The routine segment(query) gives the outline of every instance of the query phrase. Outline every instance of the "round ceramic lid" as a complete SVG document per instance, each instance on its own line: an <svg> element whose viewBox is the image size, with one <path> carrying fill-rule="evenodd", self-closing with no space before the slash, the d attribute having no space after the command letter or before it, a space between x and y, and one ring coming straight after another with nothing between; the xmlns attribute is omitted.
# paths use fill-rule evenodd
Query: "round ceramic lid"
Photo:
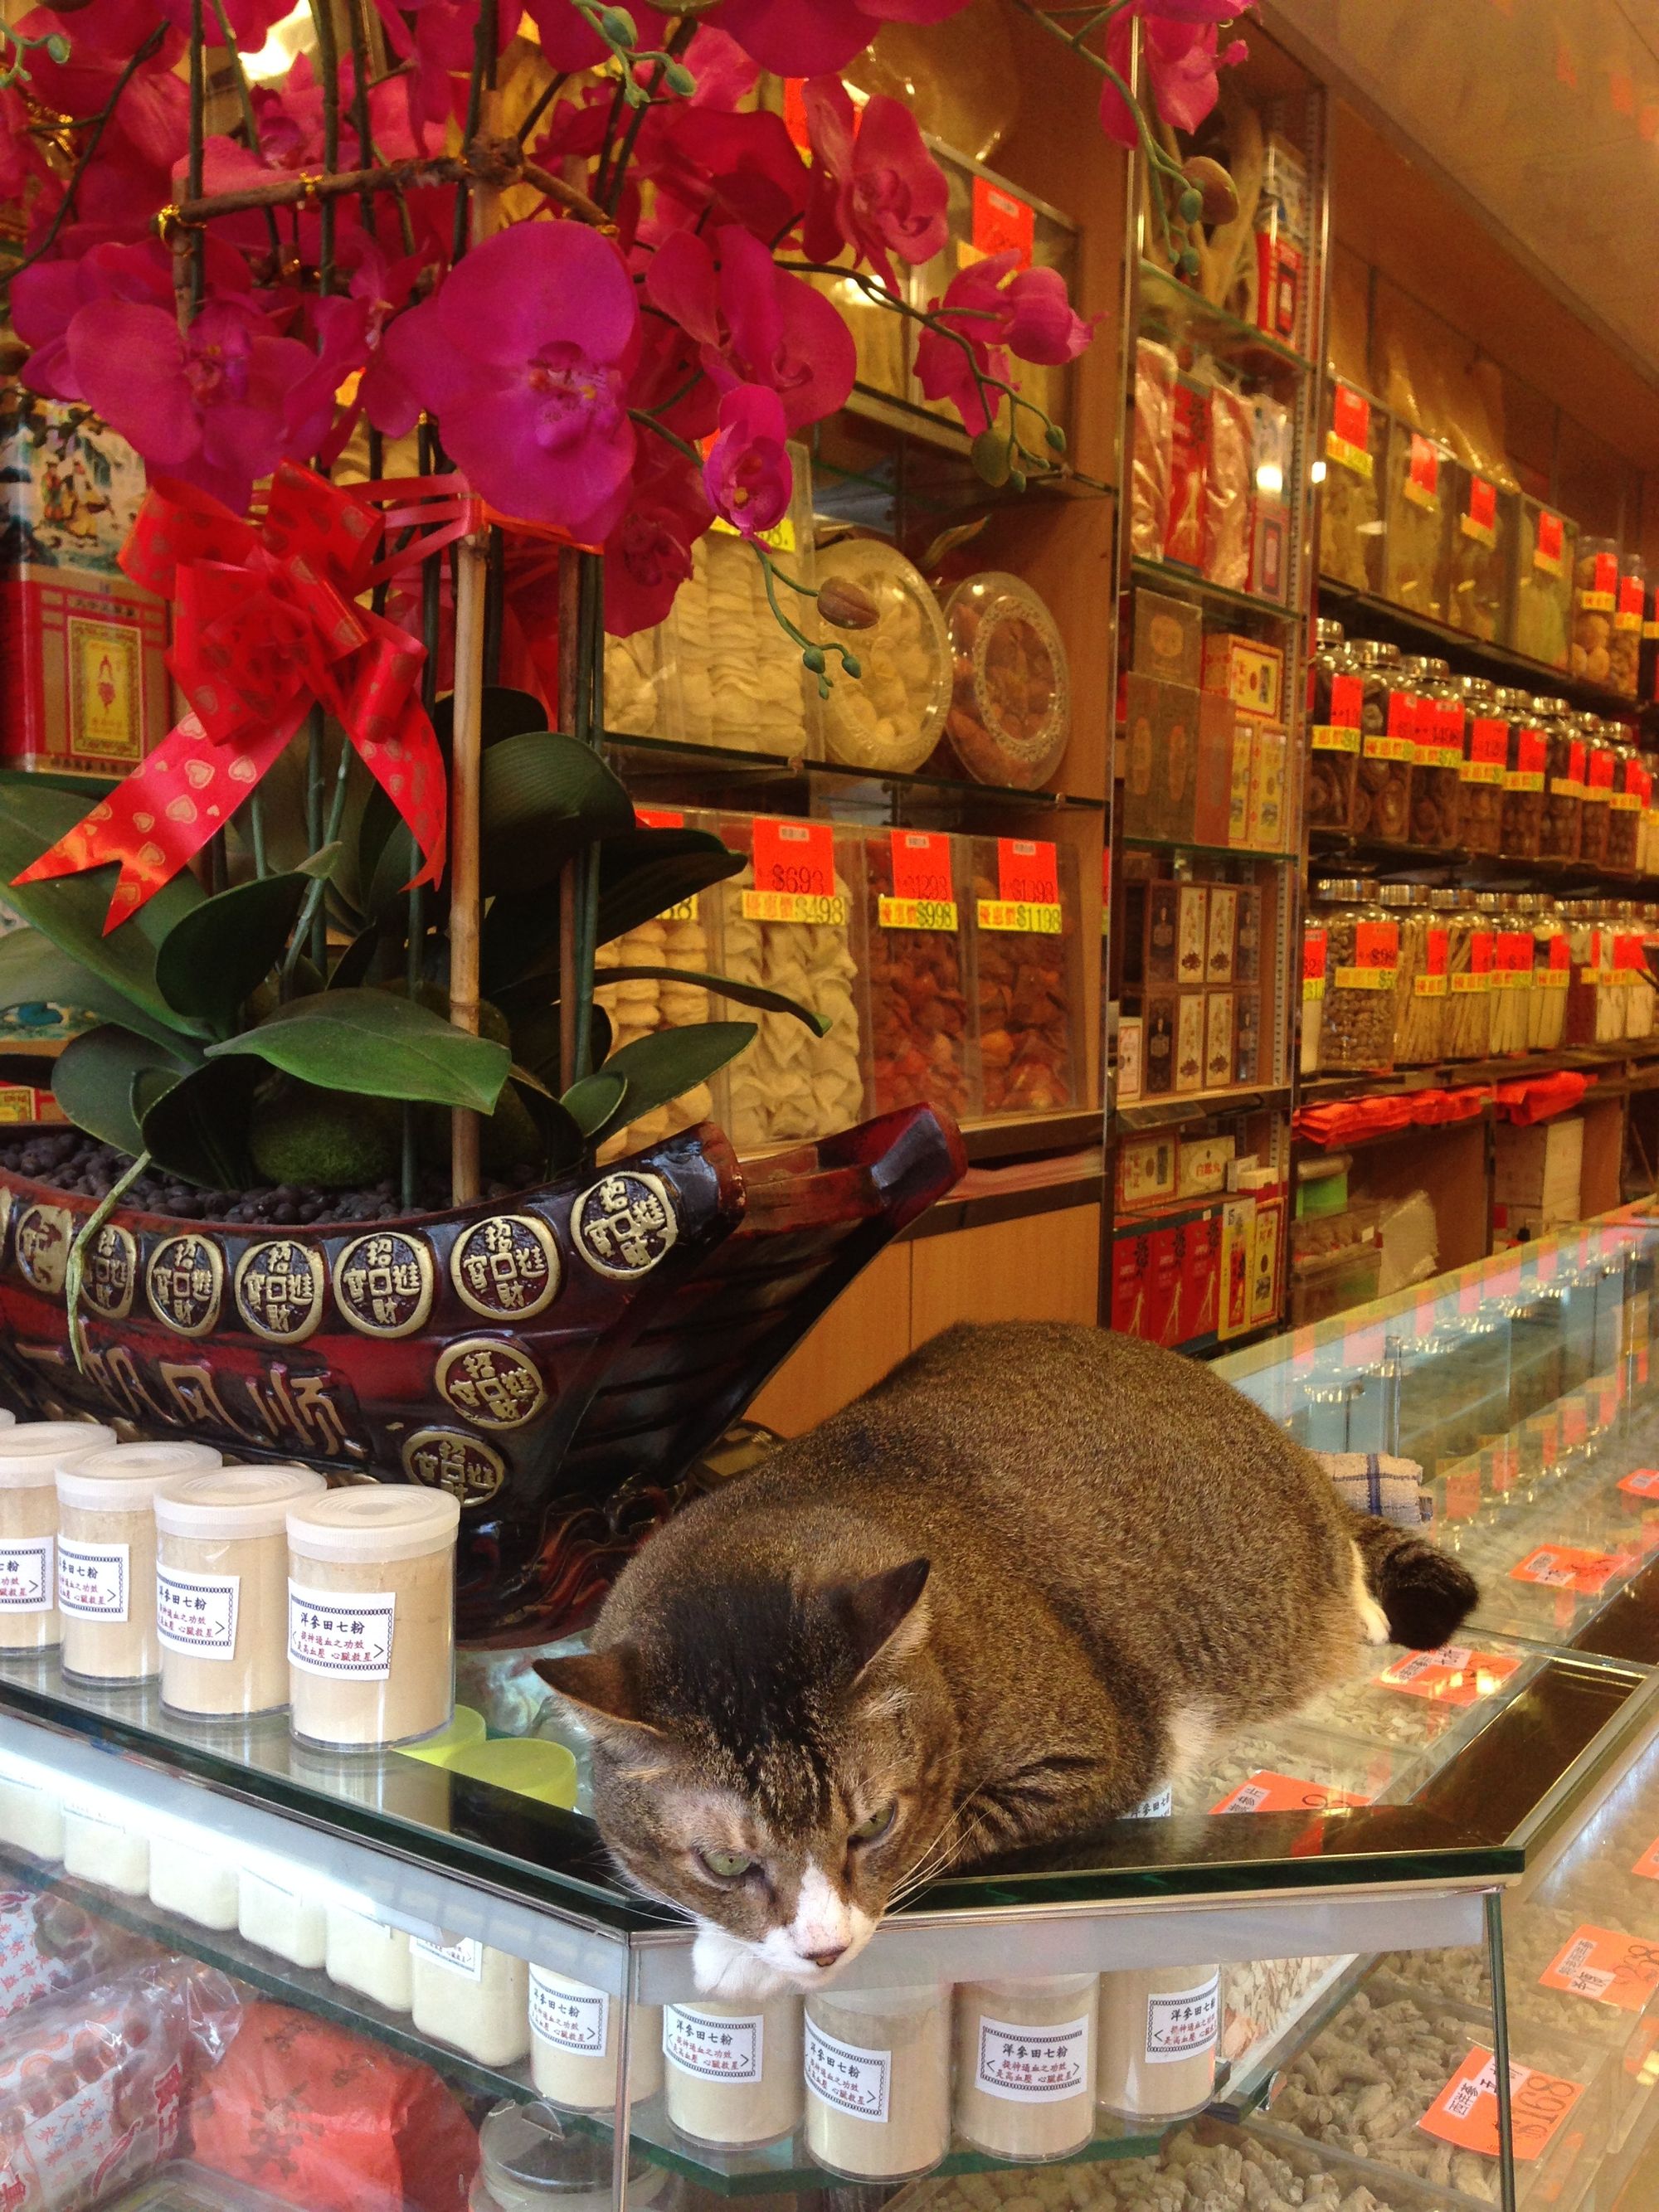
<svg viewBox="0 0 1659 2212"><path fill-rule="evenodd" d="M951 657L945 624L936 598L921 573L895 547L875 538L851 538L819 551L817 565L819 587L833 577L854 584L871 597L878 610L878 623L871 629L850 632L822 622L821 635L844 642L860 665L861 675L850 678L830 655L830 691L823 710L826 748L832 760L878 772L908 773L921 767L936 746L951 703Z"/></svg>
<svg viewBox="0 0 1659 2212"><path fill-rule="evenodd" d="M1040 597L1018 578L1003 572L985 572L955 586L945 607L953 658L954 684L946 733L966 773L981 781L1024 789L1039 788L1062 757L1070 733L1070 685L1064 647L1052 617Z"/></svg>

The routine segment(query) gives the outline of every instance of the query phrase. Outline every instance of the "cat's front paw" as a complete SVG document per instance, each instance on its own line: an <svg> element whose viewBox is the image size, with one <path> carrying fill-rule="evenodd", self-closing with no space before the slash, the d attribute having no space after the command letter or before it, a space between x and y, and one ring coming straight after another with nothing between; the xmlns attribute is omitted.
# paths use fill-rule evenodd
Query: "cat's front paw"
<svg viewBox="0 0 1659 2212"><path fill-rule="evenodd" d="M752 1948L713 1923L701 1923L692 1948L693 1972L697 1989L703 1996L733 2001L770 1998L787 1992L793 1985L757 1955Z"/></svg>

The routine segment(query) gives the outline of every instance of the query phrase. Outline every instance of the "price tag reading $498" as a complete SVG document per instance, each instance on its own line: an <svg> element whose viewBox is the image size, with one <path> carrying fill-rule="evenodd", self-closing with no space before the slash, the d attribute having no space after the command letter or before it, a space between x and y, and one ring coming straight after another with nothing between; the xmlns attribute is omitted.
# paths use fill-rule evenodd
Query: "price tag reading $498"
<svg viewBox="0 0 1659 2212"><path fill-rule="evenodd" d="M998 897L978 899L977 922L984 931L1060 935L1062 928L1056 848L1053 842L1005 838L998 840Z"/></svg>
<svg viewBox="0 0 1659 2212"><path fill-rule="evenodd" d="M759 922L806 924L844 927L848 919L847 899L836 890L833 830L829 823L756 818L753 826L753 890L742 892L743 918Z"/></svg>
<svg viewBox="0 0 1659 2212"><path fill-rule="evenodd" d="M958 925L958 908L954 894L950 837L943 834L896 829L890 832L892 892L879 896L878 918L881 927L954 933Z"/></svg>

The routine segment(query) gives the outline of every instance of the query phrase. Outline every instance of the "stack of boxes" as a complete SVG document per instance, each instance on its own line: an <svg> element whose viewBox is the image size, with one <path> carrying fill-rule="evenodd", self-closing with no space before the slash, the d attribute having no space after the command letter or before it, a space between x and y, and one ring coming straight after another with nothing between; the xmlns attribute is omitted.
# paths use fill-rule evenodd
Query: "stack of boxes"
<svg viewBox="0 0 1659 2212"><path fill-rule="evenodd" d="M1113 1246L1111 1328L1172 1348L1226 1340L1275 1321L1281 1308L1285 1202L1275 1170L1253 1158L1239 1159L1233 1137L1213 1134L1187 1137L1166 1130L1123 1139L1117 1153L1116 1202L1119 1216L1143 1216L1121 1222Z"/></svg>
<svg viewBox="0 0 1659 2212"><path fill-rule="evenodd" d="M1120 1049L1120 1104L1146 1097L1180 1097L1255 1087L1262 1079L1261 890L1255 885L1162 879L1127 884L1123 994L1127 1024L1137 1024L1140 1082L1133 1091L1123 1079L1124 1053Z"/></svg>
<svg viewBox="0 0 1659 2212"><path fill-rule="evenodd" d="M1530 1241L1580 1218L1584 1125L1581 1117L1566 1116L1522 1127L1501 1123L1495 1132L1494 1241L1498 1248Z"/></svg>

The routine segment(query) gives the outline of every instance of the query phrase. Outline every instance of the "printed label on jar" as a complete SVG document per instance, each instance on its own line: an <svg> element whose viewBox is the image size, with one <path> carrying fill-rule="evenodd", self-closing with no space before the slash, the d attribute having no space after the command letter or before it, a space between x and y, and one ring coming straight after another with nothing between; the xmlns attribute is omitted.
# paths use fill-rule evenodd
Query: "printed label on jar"
<svg viewBox="0 0 1659 2212"><path fill-rule="evenodd" d="M1468 754L1462 769L1462 780L1468 783L1502 786L1508 750L1509 731L1504 722L1479 718L1470 726L1468 741Z"/></svg>
<svg viewBox="0 0 1659 2212"><path fill-rule="evenodd" d="M1540 509L1538 514L1533 562L1534 568L1557 578L1563 574L1563 517L1548 509Z"/></svg>
<svg viewBox="0 0 1659 2212"><path fill-rule="evenodd" d="M829 823L784 821L759 817L753 823L753 889L741 894L743 918L757 921L844 927L847 921L847 899L836 891L833 831Z"/></svg>
<svg viewBox="0 0 1659 2212"><path fill-rule="evenodd" d="M290 1663L312 1674L374 1680L388 1679L393 1638L395 1593L342 1593L309 1589L291 1581L289 1585L289 1657Z"/></svg>
<svg viewBox="0 0 1659 2212"><path fill-rule="evenodd" d="M1623 631L1639 631L1642 627L1644 592L1642 580L1632 575L1621 580L1619 589L1618 600L1613 619L1613 629Z"/></svg>
<svg viewBox="0 0 1659 2212"><path fill-rule="evenodd" d="M1149 2063L1176 2063L1211 2051L1218 2043L1219 2023L1219 1978L1218 1971L1205 1982L1182 1991L1152 1994L1148 1996L1145 2056Z"/></svg>
<svg viewBox="0 0 1659 2212"><path fill-rule="evenodd" d="M157 1631L161 1646L176 1653L216 1661L228 1661L234 1656L239 1605L240 1577L201 1577L158 1567L156 1586Z"/></svg>
<svg viewBox="0 0 1659 2212"><path fill-rule="evenodd" d="M609 1997L604 1991L587 1990L580 1991L548 1981L538 1968L531 1967L529 2021L533 2035L569 2053L598 2058L605 2057L608 2049Z"/></svg>
<svg viewBox="0 0 1659 2212"><path fill-rule="evenodd" d="M1087 2091L1090 2019L1086 2017L1048 2027L1022 2027L981 2016L979 2024L977 2086L988 2094L1012 2102L1055 2102Z"/></svg>
<svg viewBox="0 0 1659 2212"><path fill-rule="evenodd" d="M807 2087L823 2102L851 2116L884 2124L890 2118L891 2052L854 2046L830 2035L808 2017L805 2024L805 2077Z"/></svg>
<svg viewBox="0 0 1659 2212"><path fill-rule="evenodd" d="M59 1608L77 1617L110 1623L125 1623L129 1618L130 1548L126 1544L88 1546L59 1537L58 1547L58 1601Z"/></svg>
<svg viewBox="0 0 1659 2212"><path fill-rule="evenodd" d="M1304 934L1303 951L1303 998L1304 1004L1322 1000L1325 994L1328 935L1325 930L1310 929Z"/></svg>
<svg viewBox="0 0 1659 2212"><path fill-rule="evenodd" d="M664 2007L663 2047L666 2060L683 2072L707 2080L741 2083L758 2083L763 2079L764 2023L763 2014L724 2018L702 2013L693 2008L671 2004Z"/></svg>
<svg viewBox="0 0 1659 2212"><path fill-rule="evenodd" d="M55 1601L54 1539L49 1536L0 1545L0 1611L40 1611L51 1609Z"/></svg>
<svg viewBox="0 0 1659 2212"><path fill-rule="evenodd" d="M1361 733L1358 728L1344 726L1318 725L1313 726L1311 732L1311 749L1358 755L1361 749Z"/></svg>
<svg viewBox="0 0 1659 2212"><path fill-rule="evenodd" d="M411 1936L411 1948L447 1971L473 1983L481 1983L483 1978L483 1946L474 1939L459 1938L435 1941L417 1936Z"/></svg>

